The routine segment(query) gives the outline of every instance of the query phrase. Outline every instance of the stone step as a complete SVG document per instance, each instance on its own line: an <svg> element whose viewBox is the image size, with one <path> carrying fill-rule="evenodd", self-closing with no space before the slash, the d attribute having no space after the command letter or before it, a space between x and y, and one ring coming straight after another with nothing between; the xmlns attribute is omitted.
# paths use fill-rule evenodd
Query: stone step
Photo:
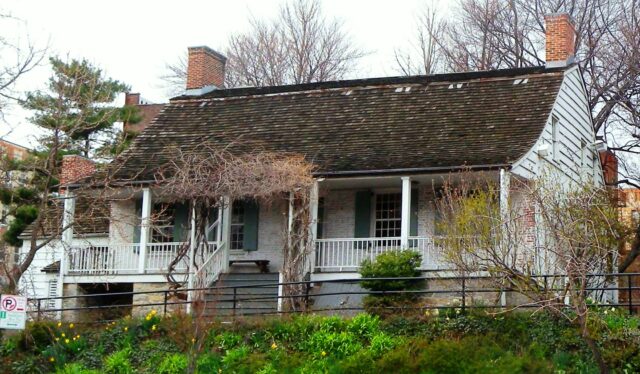
<svg viewBox="0 0 640 374"><path fill-rule="evenodd" d="M279 273L239 273L231 272L229 273L221 274L220 279L224 281L235 280L263 280L269 282L277 283L279 279Z"/></svg>

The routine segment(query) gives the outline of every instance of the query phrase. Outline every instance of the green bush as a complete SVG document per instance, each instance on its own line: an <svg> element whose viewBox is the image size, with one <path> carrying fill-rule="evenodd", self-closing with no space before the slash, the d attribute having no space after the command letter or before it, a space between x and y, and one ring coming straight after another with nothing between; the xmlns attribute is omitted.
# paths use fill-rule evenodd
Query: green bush
<svg viewBox="0 0 640 374"><path fill-rule="evenodd" d="M380 326L380 320L378 316L362 313L352 318L348 323L347 330L358 337L367 339L367 340L379 332Z"/></svg>
<svg viewBox="0 0 640 374"><path fill-rule="evenodd" d="M72 363L74 364L69 364L65 365L62 369L58 369L55 374L99 374L99 371L85 368L82 364L76 363Z"/></svg>
<svg viewBox="0 0 640 374"><path fill-rule="evenodd" d="M363 260L360 273L363 278L400 278L419 277L422 273L418 270L422 260L421 254L412 250L401 250L382 253L376 257L375 261ZM378 294L368 295L363 298L363 306L366 311L372 314L383 315L390 315L414 310L415 304L419 298L417 294L407 293L393 293L389 294ZM420 280L370 280L361 282L363 288L373 291L386 291L390 292L412 290L421 288L425 283Z"/></svg>
<svg viewBox="0 0 640 374"><path fill-rule="evenodd" d="M166 357L159 366L157 370L157 374L179 374L183 373L187 370L188 366L188 360L186 355L177 353Z"/></svg>
<svg viewBox="0 0 640 374"><path fill-rule="evenodd" d="M407 277L420 277L421 273L419 269L422 259L422 255L416 251L412 250L399 250L386 252L378 255L374 262L366 258L361 264L360 275L364 278L384 278ZM389 280L377 281L365 281L361 283L363 288L375 291L392 291L414 289L421 287L424 282L413 280L407 280L387 281Z"/></svg>
<svg viewBox="0 0 640 374"><path fill-rule="evenodd" d="M310 336L306 344L306 352L317 358L322 358L328 356L338 358L342 358L353 354L363 348L362 343L352 334L344 331L338 332L317 331Z"/></svg>
<svg viewBox="0 0 640 374"><path fill-rule="evenodd" d="M222 365L221 358L219 355L211 353L202 353L198 358L196 364L196 372L198 373L207 374L212 373L216 373L220 370Z"/></svg>
<svg viewBox="0 0 640 374"><path fill-rule="evenodd" d="M130 348L126 348L109 355L105 360L104 367L104 371L109 374L130 374L134 372L134 371L129 359L131 352Z"/></svg>

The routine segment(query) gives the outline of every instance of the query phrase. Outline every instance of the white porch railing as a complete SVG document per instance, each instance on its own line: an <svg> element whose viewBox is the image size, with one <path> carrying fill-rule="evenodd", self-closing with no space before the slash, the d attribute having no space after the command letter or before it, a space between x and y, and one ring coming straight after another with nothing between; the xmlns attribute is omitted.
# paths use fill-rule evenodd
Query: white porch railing
<svg viewBox="0 0 640 374"><path fill-rule="evenodd" d="M99 246L75 247L70 249L69 256L68 273L99 274L136 273L138 268L138 262L139 244L115 244L117 245Z"/></svg>
<svg viewBox="0 0 640 374"><path fill-rule="evenodd" d="M401 238L397 237L390 238L346 238L316 239L315 269L322 271L357 271L363 260L367 259L374 260L379 254L390 251L401 249ZM413 249L422 254L422 264L421 269L426 270L439 269L443 267L440 252L434 243L434 237L411 237L409 240L409 248L404 249Z"/></svg>
<svg viewBox="0 0 640 374"><path fill-rule="evenodd" d="M199 268L196 273L194 287L198 288L210 286L226 268L228 259L225 253L226 247L226 243L223 243L219 246L217 246L208 258Z"/></svg>
<svg viewBox="0 0 640 374"><path fill-rule="evenodd" d="M68 273L85 275L98 274L134 274L139 272L139 266L140 248L139 244L127 243L129 244L112 244L105 246L98 246L76 247L70 249L69 256ZM147 245L146 259L144 269L145 273L159 273L166 272L170 264L182 249L187 251L175 267L176 272L186 272L189 264L189 250L187 243L175 242L169 243L151 243ZM218 246L217 242L208 242L206 251L199 251L195 261L198 268L209 259L210 254L214 253Z"/></svg>

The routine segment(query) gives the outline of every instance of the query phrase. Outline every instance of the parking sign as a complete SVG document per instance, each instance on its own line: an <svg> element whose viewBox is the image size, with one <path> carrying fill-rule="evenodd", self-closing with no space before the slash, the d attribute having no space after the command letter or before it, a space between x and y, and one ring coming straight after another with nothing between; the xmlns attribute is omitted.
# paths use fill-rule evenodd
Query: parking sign
<svg viewBox="0 0 640 374"><path fill-rule="evenodd" d="M25 297L13 295L0 295L0 328L5 329L24 329L26 320L26 312L27 298Z"/></svg>

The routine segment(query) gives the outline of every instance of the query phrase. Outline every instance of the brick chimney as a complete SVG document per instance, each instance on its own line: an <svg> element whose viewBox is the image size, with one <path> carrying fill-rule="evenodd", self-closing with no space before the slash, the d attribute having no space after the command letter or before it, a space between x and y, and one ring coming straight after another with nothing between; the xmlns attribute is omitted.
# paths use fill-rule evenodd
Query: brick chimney
<svg viewBox="0 0 640 374"><path fill-rule="evenodd" d="M618 160L615 154L610 150L608 150L599 152L599 156L604 176L605 184L608 186L616 186L618 181L618 169L619 165Z"/></svg>
<svg viewBox="0 0 640 374"><path fill-rule="evenodd" d="M92 161L82 156L76 155L63 155L60 179L60 186L65 186L79 181L91 175L95 172L95 163Z"/></svg>
<svg viewBox="0 0 640 374"><path fill-rule="evenodd" d="M575 25L573 20L567 13L554 13L545 16L546 30L546 41L545 45L546 57L546 67L557 67L566 66L574 62L575 56Z"/></svg>
<svg viewBox="0 0 640 374"><path fill-rule="evenodd" d="M140 104L140 93L132 93L126 92L125 95L125 106L134 106Z"/></svg>
<svg viewBox="0 0 640 374"><path fill-rule="evenodd" d="M224 85L226 57L210 48L205 46L188 47L187 85L186 86L187 94L200 94L205 93L217 88L222 88Z"/></svg>

